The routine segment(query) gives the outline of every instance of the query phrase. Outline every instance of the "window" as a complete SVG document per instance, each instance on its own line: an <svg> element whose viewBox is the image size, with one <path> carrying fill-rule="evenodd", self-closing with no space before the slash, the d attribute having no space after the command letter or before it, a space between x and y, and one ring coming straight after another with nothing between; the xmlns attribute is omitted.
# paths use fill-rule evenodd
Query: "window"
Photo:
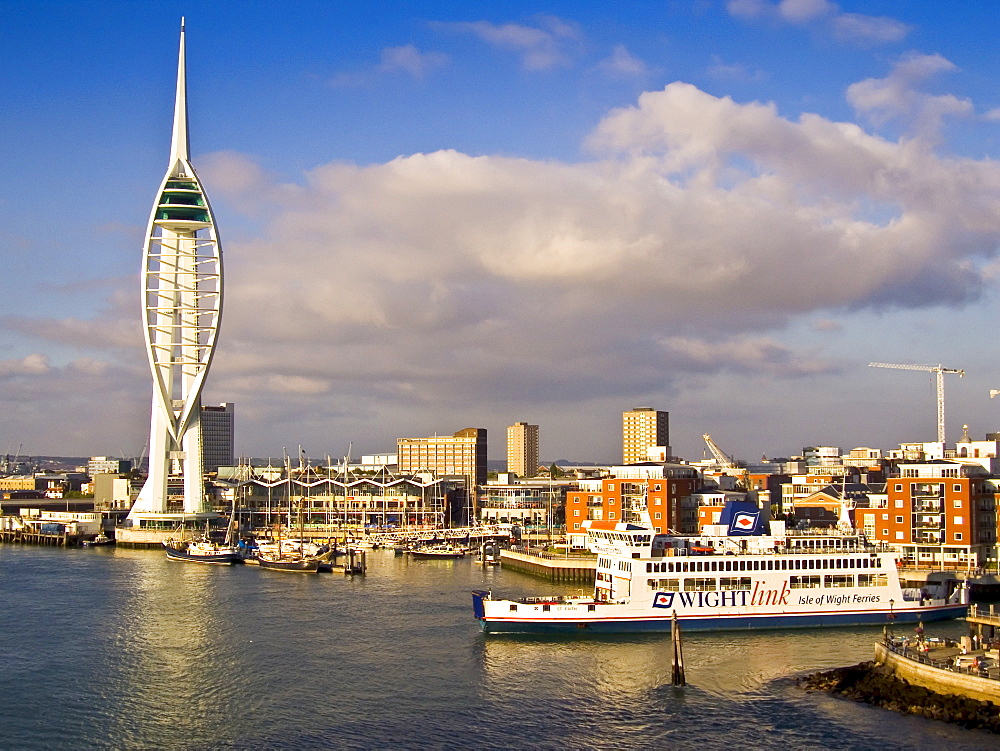
<svg viewBox="0 0 1000 751"><path fill-rule="evenodd" d="M904 519L903 520L903 516L896 516L895 518L895 522L898 523L903 523Z"/></svg>
<svg viewBox="0 0 1000 751"><path fill-rule="evenodd" d="M654 517L654 518L658 520L662 518L662 516L661 512L655 512Z"/></svg>
<svg viewBox="0 0 1000 751"><path fill-rule="evenodd" d="M961 508L962 506L962 501L959 499L955 499L953 502L953 507L956 508Z"/></svg>
<svg viewBox="0 0 1000 751"><path fill-rule="evenodd" d="M684 580L684 591L716 591L716 579L712 578L702 578L688 578Z"/></svg>
<svg viewBox="0 0 1000 751"><path fill-rule="evenodd" d="M574 509L574 515L575 517L579 517L580 515L580 509Z"/></svg>
<svg viewBox="0 0 1000 751"><path fill-rule="evenodd" d="M794 589L799 588L812 588L821 586L821 577L817 575L811 575L807 576L790 576L790 588Z"/></svg>
<svg viewBox="0 0 1000 751"><path fill-rule="evenodd" d="M894 504L896 508L902 508L904 504L902 499L896 499Z"/></svg>
<svg viewBox="0 0 1000 751"><path fill-rule="evenodd" d="M889 514L885 513L884 512L881 516L882 520L886 520L887 521L889 517Z"/></svg>
<svg viewBox="0 0 1000 751"><path fill-rule="evenodd" d="M854 575L824 575L824 587L854 587Z"/></svg>
<svg viewBox="0 0 1000 751"><path fill-rule="evenodd" d="M751 580L749 577L721 577L719 580L719 589L724 591L739 590L746 590L748 591L752 589Z"/></svg>
<svg viewBox="0 0 1000 751"><path fill-rule="evenodd" d="M964 524L964 517L962 516L954 516L953 519L953 523L956 525L960 525Z"/></svg>
<svg viewBox="0 0 1000 751"><path fill-rule="evenodd" d="M952 489L956 492L961 492L962 488L962 484L954 484Z"/></svg>
<svg viewBox="0 0 1000 751"><path fill-rule="evenodd" d="M883 529L882 528L881 533L883 537L887 537L889 533L888 529Z"/></svg>
<svg viewBox="0 0 1000 751"><path fill-rule="evenodd" d="M902 540L904 539L904 535L902 531L896 531L895 534L895 539L898 540Z"/></svg>
<svg viewBox="0 0 1000 751"><path fill-rule="evenodd" d="M955 541L959 541L963 539L963 534L961 533L955 533L954 536Z"/></svg>
<svg viewBox="0 0 1000 751"><path fill-rule="evenodd" d="M902 489L902 484L897 484L895 485L895 489L897 492L901 492L903 488Z"/></svg>
<svg viewBox="0 0 1000 751"><path fill-rule="evenodd" d="M610 511L608 515L609 520L615 519L616 517L616 515L614 511Z"/></svg>
<svg viewBox="0 0 1000 751"><path fill-rule="evenodd" d="M650 580L656 582L657 586L655 587L662 591L666 591L675 592L680 591L680 580L676 578L670 578L668 579Z"/></svg>

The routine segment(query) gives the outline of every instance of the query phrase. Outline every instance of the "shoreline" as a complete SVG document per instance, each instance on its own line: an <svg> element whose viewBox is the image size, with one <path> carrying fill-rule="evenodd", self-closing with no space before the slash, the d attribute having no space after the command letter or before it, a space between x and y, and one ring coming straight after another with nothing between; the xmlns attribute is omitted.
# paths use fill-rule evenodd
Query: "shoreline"
<svg viewBox="0 0 1000 751"><path fill-rule="evenodd" d="M872 661L866 661L852 666L808 674L797 679L797 685L807 691L822 691L843 698L904 714L911 714L962 726L968 729L979 729L1000 735L1000 706L992 702L973 699L955 695L938 693L898 678L889 670Z"/></svg>

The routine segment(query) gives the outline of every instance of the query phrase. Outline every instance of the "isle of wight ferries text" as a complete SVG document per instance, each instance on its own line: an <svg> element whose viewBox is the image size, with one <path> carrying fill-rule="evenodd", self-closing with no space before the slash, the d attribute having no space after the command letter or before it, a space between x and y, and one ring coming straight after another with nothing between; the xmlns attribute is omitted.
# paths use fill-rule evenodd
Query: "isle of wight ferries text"
<svg viewBox="0 0 1000 751"><path fill-rule="evenodd" d="M658 608L674 608L680 606L691 608L730 608L754 606L787 606L791 603L795 605L829 606L842 606L881 603L881 596L874 594L800 594L795 598L791 598L792 592L786 581L779 589L762 586L760 582L755 582L753 590L705 591L659 592L655 594L652 605Z"/></svg>

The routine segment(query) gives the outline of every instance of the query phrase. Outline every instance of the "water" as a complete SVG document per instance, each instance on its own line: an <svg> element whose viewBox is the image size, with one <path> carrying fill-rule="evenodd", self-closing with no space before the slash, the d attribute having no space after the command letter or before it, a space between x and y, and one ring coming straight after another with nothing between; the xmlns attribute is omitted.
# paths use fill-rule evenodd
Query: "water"
<svg viewBox="0 0 1000 751"><path fill-rule="evenodd" d="M458 749L590 749L763 747L868 749L997 748L996 736L878 710L796 688L791 675L868 660L879 628L684 635L688 687L670 686L670 635L537 637L483 636L471 615L470 589L487 586L508 595L572 591L509 570L483 569L471 561L412 561L381 550L370 554L368 577L314 576L168 562L162 552L116 549L70 550L0 545L0 647L3 687L0 697L0 747L21 749L102 748L244 749L399 748ZM956 622L931 629L958 636L965 627Z"/></svg>

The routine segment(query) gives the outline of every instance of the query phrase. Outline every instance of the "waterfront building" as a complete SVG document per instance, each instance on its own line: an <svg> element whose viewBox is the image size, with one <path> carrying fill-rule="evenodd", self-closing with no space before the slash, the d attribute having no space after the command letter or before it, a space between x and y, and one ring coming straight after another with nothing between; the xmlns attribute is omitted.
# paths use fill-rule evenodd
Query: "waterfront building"
<svg viewBox="0 0 1000 751"><path fill-rule="evenodd" d="M233 465L235 457L235 416L234 403L228 402L216 406L202 405L201 421L203 466L204 472L217 472L220 467Z"/></svg>
<svg viewBox="0 0 1000 751"><path fill-rule="evenodd" d="M979 463L953 460L899 463L897 476L888 478L884 497L870 498L871 508L857 508L855 524L872 540L892 545L900 551L903 562L908 567L967 569L984 565L997 543L996 494L998 482Z"/></svg>
<svg viewBox="0 0 1000 751"><path fill-rule="evenodd" d="M648 461L650 447L665 447L665 455L669 455L669 413L648 407L641 407L623 412L622 435L623 455L623 465Z"/></svg>
<svg viewBox="0 0 1000 751"><path fill-rule="evenodd" d="M567 491L576 489L579 483L575 480L563 480L545 479L527 480L519 478L513 473L499 473L497 480L489 480L481 490L478 504L480 521L484 524L516 524L529 529L559 530L565 522L565 505Z"/></svg>
<svg viewBox="0 0 1000 751"><path fill-rule="evenodd" d="M94 511L102 512L126 511L130 508L132 499L132 483L128 476L115 473L99 473L93 476Z"/></svg>
<svg viewBox="0 0 1000 751"><path fill-rule="evenodd" d="M251 526L262 528L280 524L293 527L301 512L304 525L356 529L367 527L392 528L398 527L431 528L443 526L450 521L449 510L465 496L465 478L437 476L431 473L404 474L392 472L384 468L373 476L327 467L304 467L302 471L278 467L253 467L242 465L238 481L234 478L229 484L229 495L220 495L219 505L230 505L235 498L240 514L249 517Z"/></svg>
<svg viewBox="0 0 1000 751"><path fill-rule="evenodd" d="M459 431L450 436L436 436L425 438L401 438L397 440L397 460L399 473L431 472L440 476L453 475L469 477L474 485L484 485L487 480L487 430L483 428L468 428Z"/></svg>
<svg viewBox="0 0 1000 751"><path fill-rule="evenodd" d="M149 474L128 517L133 527L161 527L173 520L212 516L207 507L204 487L201 418L201 394L215 351L223 301L222 250L208 198L189 159L185 61L185 31L181 23L173 128L167 171L155 198L146 233L142 274L143 331L153 384L149 447Z"/></svg>
<svg viewBox="0 0 1000 751"><path fill-rule="evenodd" d="M93 479L99 474L124 474L130 472L132 468L132 461L125 459L119 459L103 456L98 456L89 458L87 465L87 475Z"/></svg>
<svg viewBox="0 0 1000 751"><path fill-rule="evenodd" d="M638 523L641 509L648 507L650 521L657 532L677 531L690 534L696 531L697 507L691 505L691 497L701 481L697 470L689 465L675 464L646 463L611 467L612 476L593 480L580 480L578 490L567 491L566 508L566 528L568 534L582 534L590 526L596 524L604 528L613 528L617 524Z"/></svg>
<svg viewBox="0 0 1000 751"><path fill-rule="evenodd" d="M537 474L539 458L538 425L531 425L524 422L518 422L507 427L507 471L522 477L532 477Z"/></svg>

